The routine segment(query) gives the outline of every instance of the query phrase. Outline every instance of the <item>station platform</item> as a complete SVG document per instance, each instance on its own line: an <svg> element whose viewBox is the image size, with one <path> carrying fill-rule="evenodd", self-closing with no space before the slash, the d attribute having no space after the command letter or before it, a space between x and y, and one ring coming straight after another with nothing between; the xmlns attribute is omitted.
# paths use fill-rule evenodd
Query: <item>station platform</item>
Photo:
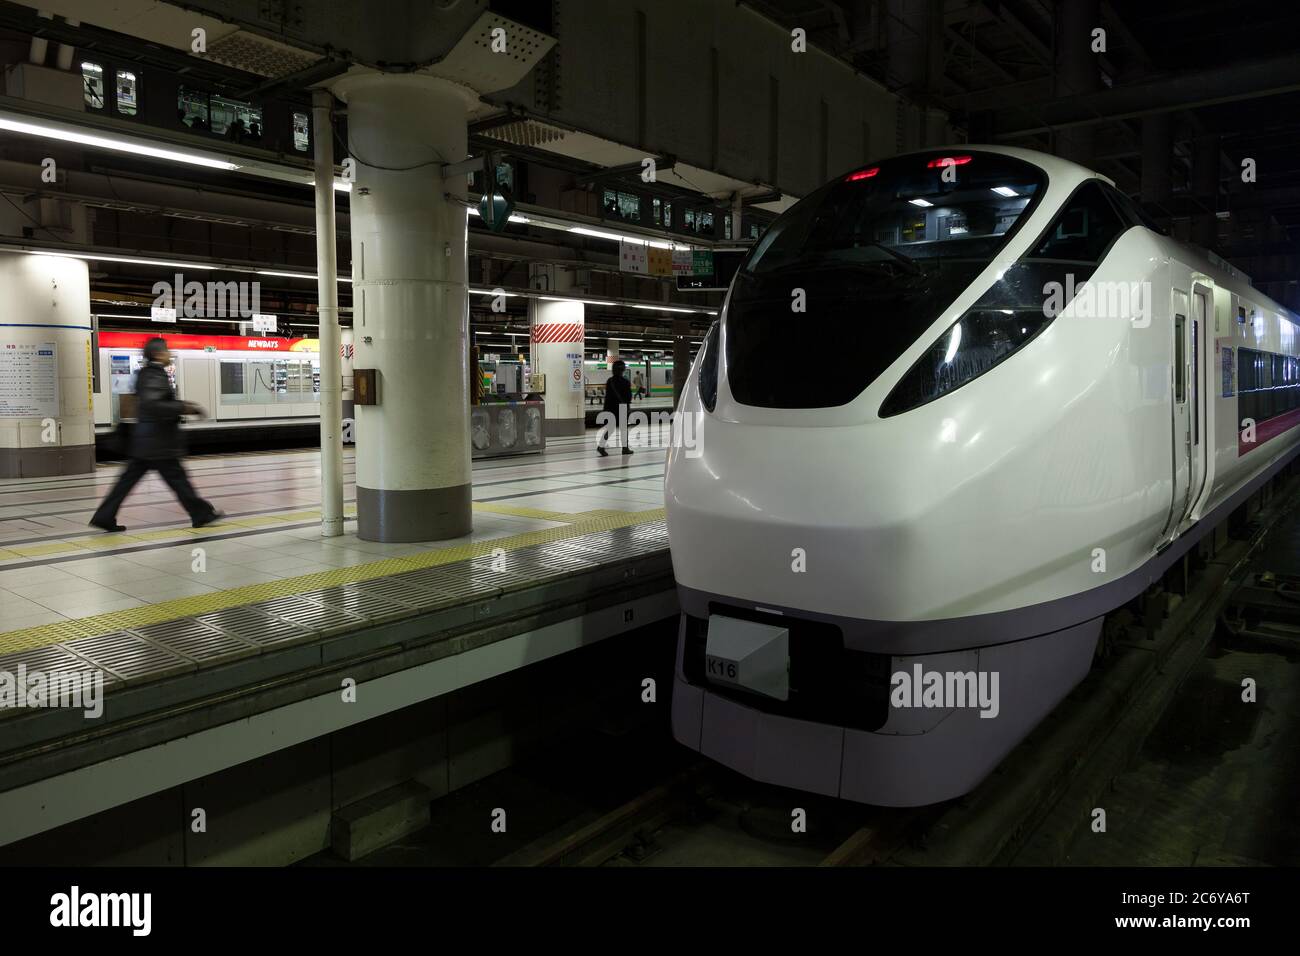
<svg viewBox="0 0 1300 956"><path fill-rule="evenodd" d="M312 450L191 458L187 464L197 489L228 516L196 531L156 473L142 481L118 515L127 532L104 535L85 524L121 466L101 466L94 475L0 482L0 672L102 672L104 715L93 720L70 708L0 708L0 845L279 749L676 614L662 503L664 448L641 448L632 456L596 456L594 435L553 440L544 454L474 462L474 533L462 539L422 544L361 542L354 533L353 451L345 450L347 533L335 539L319 537L319 457ZM344 680L357 687L355 703L338 707Z"/></svg>

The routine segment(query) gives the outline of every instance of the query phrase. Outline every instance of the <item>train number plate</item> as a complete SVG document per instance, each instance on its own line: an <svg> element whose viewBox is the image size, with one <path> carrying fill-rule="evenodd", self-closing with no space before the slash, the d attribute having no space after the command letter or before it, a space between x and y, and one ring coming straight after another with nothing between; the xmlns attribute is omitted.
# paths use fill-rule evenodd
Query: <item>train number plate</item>
<svg viewBox="0 0 1300 956"><path fill-rule="evenodd" d="M789 646L788 629L714 614L709 618L704 659L706 678L712 683L728 686L786 701L789 694Z"/></svg>
<svg viewBox="0 0 1300 956"><path fill-rule="evenodd" d="M735 682L739 675L738 662L708 655L705 659L707 676L711 679L731 682Z"/></svg>

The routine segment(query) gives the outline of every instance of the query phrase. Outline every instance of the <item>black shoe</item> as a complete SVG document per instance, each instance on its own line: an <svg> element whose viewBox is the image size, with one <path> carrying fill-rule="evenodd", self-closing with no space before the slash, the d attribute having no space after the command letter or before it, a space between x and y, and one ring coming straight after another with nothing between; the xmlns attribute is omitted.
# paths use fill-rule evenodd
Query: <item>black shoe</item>
<svg viewBox="0 0 1300 956"><path fill-rule="evenodd" d="M622 454L626 455L630 455L634 453L630 448L624 447L622 450Z"/></svg>
<svg viewBox="0 0 1300 956"><path fill-rule="evenodd" d="M224 512L214 510L208 515L199 519L193 520L192 527L197 528L203 527L216 521L224 516Z"/></svg>
<svg viewBox="0 0 1300 956"><path fill-rule="evenodd" d="M100 522L92 519L89 523L90 526L100 529L106 532L122 532L126 530L125 526L114 523Z"/></svg>
<svg viewBox="0 0 1300 956"><path fill-rule="evenodd" d="M602 447L597 447L597 451L600 456L604 457L608 455L608 453L606 449Z"/></svg>

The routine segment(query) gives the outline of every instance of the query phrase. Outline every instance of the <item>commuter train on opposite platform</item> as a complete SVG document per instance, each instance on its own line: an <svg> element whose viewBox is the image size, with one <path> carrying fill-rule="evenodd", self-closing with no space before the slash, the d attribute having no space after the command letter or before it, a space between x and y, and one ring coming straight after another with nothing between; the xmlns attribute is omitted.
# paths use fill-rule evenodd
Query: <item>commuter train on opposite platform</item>
<svg viewBox="0 0 1300 956"><path fill-rule="evenodd" d="M681 409L697 417L695 449L671 451L664 490L681 615L672 725L676 739L754 779L877 805L922 806L969 792L1088 673L1106 614L1137 596L1296 453L1300 419L1300 351L1295 318L1220 259L1170 239L1103 175L1048 155L1014 148L969 146L894 157L847 172L799 202L773 224L742 265L686 383ZM828 349L845 358L832 374L818 373Z"/></svg>

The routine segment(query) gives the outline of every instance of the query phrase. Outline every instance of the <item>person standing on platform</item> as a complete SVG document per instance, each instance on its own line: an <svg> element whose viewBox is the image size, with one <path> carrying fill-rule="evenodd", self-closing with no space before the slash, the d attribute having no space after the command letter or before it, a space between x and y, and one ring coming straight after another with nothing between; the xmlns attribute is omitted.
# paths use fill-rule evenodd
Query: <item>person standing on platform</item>
<svg viewBox="0 0 1300 956"><path fill-rule="evenodd" d="M177 400L167 372L171 357L164 339L156 337L149 340L144 347L145 364L136 377L137 423L132 431L128 465L88 523L109 533L127 530L116 521L118 510L134 486L152 469L156 469L187 511L195 528L208 525L222 516L210 503L198 496L180 460L184 453L184 444L179 425L181 415L203 415L203 409L195 403Z"/></svg>
<svg viewBox="0 0 1300 956"><path fill-rule="evenodd" d="M599 455L604 456L608 454L605 447L611 434L621 434L624 455L634 454L629 446L628 419L632 397L631 385L624 376L626 365L621 359L613 363L613 375L606 381L603 411L614 415L614 421L606 424L598 438L597 450Z"/></svg>

